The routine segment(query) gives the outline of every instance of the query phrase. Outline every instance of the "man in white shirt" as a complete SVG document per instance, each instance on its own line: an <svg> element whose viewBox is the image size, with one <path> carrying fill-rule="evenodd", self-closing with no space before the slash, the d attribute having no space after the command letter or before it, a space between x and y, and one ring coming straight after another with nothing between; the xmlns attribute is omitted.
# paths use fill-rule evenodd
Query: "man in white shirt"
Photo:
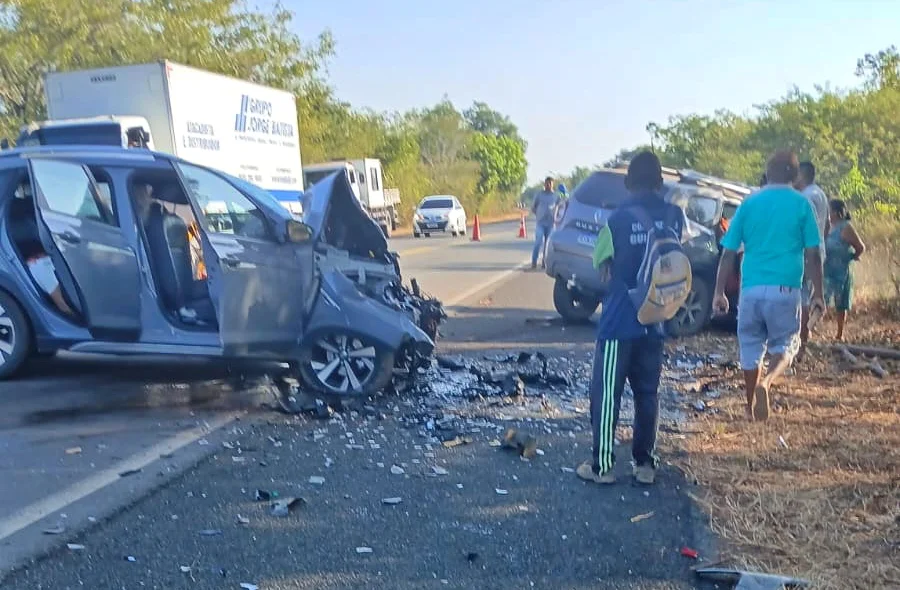
<svg viewBox="0 0 900 590"><path fill-rule="evenodd" d="M829 230L829 202L828 198L819 186L815 184L816 168L810 161L800 162L798 178L794 187L804 195L812 207L820 235L820 257L823 264L825 257L825 238ZM801 341L801 356L804 351L809 335L809 307L812 295L811 288L807 272L802 289L802 312L800 337Z"/></svg>

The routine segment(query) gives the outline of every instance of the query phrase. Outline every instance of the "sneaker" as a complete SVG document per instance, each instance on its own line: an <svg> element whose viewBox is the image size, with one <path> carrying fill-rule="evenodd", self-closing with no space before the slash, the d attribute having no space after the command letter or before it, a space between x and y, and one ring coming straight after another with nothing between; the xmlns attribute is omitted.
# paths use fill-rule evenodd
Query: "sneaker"
<svg viewBox="0 0 900 590"><path fill-rule="evenodd" d="M770 401L768 388L764 385L758 385L755 390L754 395L754 402L753 415L755 420L764 421L769 418L770 410Z"/></svg>
<svg viewBox="0 0 900 590"><path fill-rule="evenodd" d="M655 481L655 469L649 465L637 465L634 467L633 474L635 479L638 484L645 485L652 485Z"/></svg>
<svg viewBox="0 0 900 590"><path fill-rule="evenodd" d="M587 461L579 465L575 473L583 480L599 484L606 484L606 485L615 483L615 473L611 470L601 473L595 473L593 469L591 461Z"/></svg>

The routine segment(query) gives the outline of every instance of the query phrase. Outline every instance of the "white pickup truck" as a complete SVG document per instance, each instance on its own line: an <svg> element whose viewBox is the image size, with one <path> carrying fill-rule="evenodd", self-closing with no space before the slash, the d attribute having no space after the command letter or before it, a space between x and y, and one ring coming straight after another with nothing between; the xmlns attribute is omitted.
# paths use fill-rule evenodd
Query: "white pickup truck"
<svg viewBox="0 0 900 590"><path fill-rule="evenodd" d="M154 149L245 179L267 190L296 213L303 187L297 111L294 96L288 92L166 61L153 63L77 71L48 73L45 78L45 90L49 120L23 127L17 143L21 145L47 144L116 145Z"/></svg>
<svg viewBox="0 0 900 590"><path fill-rule="evenodd" d="M342 160L303 166L303 181L305 186L309 187L337 171L346 170L355 195L371 218L375 220L388 238L399 223L400 195L399 188L384 188L384 179L381 161L372 157L353 160Z"/></svg>

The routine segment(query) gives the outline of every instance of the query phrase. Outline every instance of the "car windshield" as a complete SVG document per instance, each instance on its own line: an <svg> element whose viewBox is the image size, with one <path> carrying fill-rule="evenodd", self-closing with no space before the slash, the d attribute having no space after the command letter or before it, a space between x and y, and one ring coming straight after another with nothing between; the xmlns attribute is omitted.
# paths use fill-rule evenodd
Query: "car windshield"
<svg viewBox="0 0 900 590"><path fill-rule="evenodd" d="M583 181L575 190L572 198L578 202L589 206L601 208L615 208L622 205L630 195L624 184L624 174L608 171L598 171Z"/></svg>
<svg viewBox="0 0 900 590"><path fill-rule="evenodd" d="M122 146L121 126L117 123L107 124L78 125L40 128L30 133L26 132L21 135L18 144L23 145L93 145Z"/></svg>
<svg viewBox="0 0 900 590"><path fill-rule="evenodd" d="M453 208L453 203L451 199L430 199L422 202L419 207L421 209L449 209Z"/></svg>

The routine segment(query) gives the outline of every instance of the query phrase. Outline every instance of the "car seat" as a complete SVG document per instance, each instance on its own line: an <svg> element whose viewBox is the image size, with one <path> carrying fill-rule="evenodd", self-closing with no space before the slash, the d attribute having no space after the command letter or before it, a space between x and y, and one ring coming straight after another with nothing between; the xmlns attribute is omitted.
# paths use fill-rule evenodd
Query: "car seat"
<svg viewBox="0 0 900 590"><path fill-rule="evenodd" d="M165 210L161 203L154 202L150 210L145 228L149 249L149 253L160 296L165 307L173 312L178 312L182 318L193 317L205 323L215 323L215 311L208 297L196 297L194 293L194 285L187 225L181 217ZM192 310L196 314L184 313L183 310Z"/></svg>

